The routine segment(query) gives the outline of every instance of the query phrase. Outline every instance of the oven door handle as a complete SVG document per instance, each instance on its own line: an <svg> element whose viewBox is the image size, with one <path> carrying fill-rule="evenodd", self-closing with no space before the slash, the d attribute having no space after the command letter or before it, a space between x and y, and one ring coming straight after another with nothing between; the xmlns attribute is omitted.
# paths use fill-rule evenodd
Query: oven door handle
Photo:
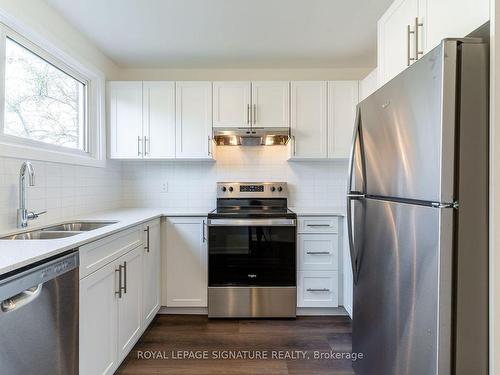
<svg viewBox="0 0 500 375"><path fill-rule="evenodd" d="M296 219L283 219L276 218L272 219L208 219L208 226L292 226L292 227L296 226Z"/></svg>

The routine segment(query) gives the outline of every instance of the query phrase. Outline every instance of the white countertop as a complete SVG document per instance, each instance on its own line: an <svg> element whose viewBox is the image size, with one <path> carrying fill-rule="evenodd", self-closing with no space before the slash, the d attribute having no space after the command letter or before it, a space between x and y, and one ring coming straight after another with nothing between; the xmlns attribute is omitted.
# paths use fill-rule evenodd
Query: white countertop
<svg viewBox="0 0 500 375"><path fill-rule="evenodd" d="M157 209L130 208L99 212L78 216L63 221L63 222L80 221L107 221L111 220L119 222L101 228L79 234L69 237L57 239L33 240L0 240L0 275L53 256L125 229L162 216L205 216L213 209L209 208L196 208L173 210ZM30 226L27 230L36 230L37 226ZM2 235L3 237L12 233L6 233Z"/></svg>
<svg viewBox="0 0 500 375"><path fill-rule="evenodd" d="M345 207L336 207L291 207L289 208L299 216L346 216L346 211Z"/></svg>

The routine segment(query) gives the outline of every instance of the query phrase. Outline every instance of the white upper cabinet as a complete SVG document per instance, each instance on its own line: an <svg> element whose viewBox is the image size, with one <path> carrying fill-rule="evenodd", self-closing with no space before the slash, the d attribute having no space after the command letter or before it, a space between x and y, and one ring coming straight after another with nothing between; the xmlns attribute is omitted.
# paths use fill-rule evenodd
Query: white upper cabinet
<svg viewBox="0 0 500 375"><path fill-rule="evenodd" d="M391 79L440 43L443 38L461 38L466 36L489 20L490 16L489 7L489 0L395 0L378 22L378 81L379 87Z"/></svg>
<svg viewBox="0 0 500 375"><path fill-rule="evenodd" d="M358 81L330 81L328 84L328 158L349 158L355 120L356 114L356 106L358 102Z"/></svg>
<svg viewBox="0 0 500 375"><path fill-rule="evenodd" d="M200 81L185 81L176 83L176 157L188 159L192 158L201 159L212 159L212 148L213 144L212 139L212 83Z"/></svg>
<svg viewBox="0 0 500 375"><path fill-rule="evenodd" d="M109 145L110 148L109 153L110 158L129 158L133 159L142 158L143 148L143 141L142 82L110 82L108 88L109 118L109 136L110 140Z"/></svg>
<svg viewBox="0 0 500 375"><path fill-rule="evenodd" d="M489 20L490 16L489 9L490 1L486 0L419 0L419 20L423 25L424 32L422 40L424 44L422 46L425 50L425 52L429 51L439 44L442 39L448 37L464 37Z"/></svg>
<svg viewBox="0 0 500 375"><path fill-rule="evenodd" d="M415 53L415 32L415 20L418 15L418 0L395 0L378 22L378 65L379 81L381 85L394 77L402 71L414 61Z"/></svg>
<svg viewBox="0 0 500 375"><path fill-rule="evenodd" d="M175 158L175 82L143 82L143 114L144 136L144 158Z"/></svg>
<svg viewBox="0 0 500 375"><path fill-rule="evenodd" d="M281 81L264 81L260 82L252 82L252 111L251 116L253 125L259 127L284 127L288 128L290 125L289 117L290 111L290 99L289 95L290 89L290 83Z"/></svg>
<svg viewBox="0 0 500 375"><path fill-rule="evenodd" d="M291 130L292 138L290 142L290 159L304 159L327 158L327 83L322 81L296 81L291 83Z"/></svg>
<svg viewBox="0 0 500 375"><path fill-rule="evenodd" d="M213 127L246 127L250 126L250 100L251 84L247 81L230 81L226 82L213 82Z"/></svg>
<svg viewBox="0 0 500 375"><path fill-rule="evenodd" d="M207 275L207 239L206 222L204 218L198 217L169 217L167 223L166 241L167 245L166 252L166 301L167 307L207 307L207 290L208 286Z"/></svg>

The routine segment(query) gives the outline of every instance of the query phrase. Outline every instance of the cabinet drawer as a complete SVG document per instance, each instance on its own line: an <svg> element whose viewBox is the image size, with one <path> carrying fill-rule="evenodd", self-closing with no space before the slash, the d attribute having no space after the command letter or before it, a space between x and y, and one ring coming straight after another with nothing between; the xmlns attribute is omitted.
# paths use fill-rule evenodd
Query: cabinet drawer
<svg viewBox="0 0 500 375"><path fill-rule="evenodd" d="M298 307L338 307L338 275L337 271L299 271L298 274L297 303Z"/></svg>
<svg viewBox="0 0 500 375"><path fill-rule="evenodd" d="M338 233L338 217L314 217L299 217L298 220L299 225L298 229L299 233Z"/></svg>
<svg viewBox="0 0 500 375"><path fill-rule="evenodd" d="M79 249L80 261L80 279L88 275L117 258L122 255L138 246L142 245L142 226L136 226L101 239L82 246Z"/></svg>
<svg viewBox="0 0 500 375"><path fill-rule="evenodd" d="M338 270L338 234L300 234L298 237L298 258L299 262L298 267L299 270Z"/></svg>

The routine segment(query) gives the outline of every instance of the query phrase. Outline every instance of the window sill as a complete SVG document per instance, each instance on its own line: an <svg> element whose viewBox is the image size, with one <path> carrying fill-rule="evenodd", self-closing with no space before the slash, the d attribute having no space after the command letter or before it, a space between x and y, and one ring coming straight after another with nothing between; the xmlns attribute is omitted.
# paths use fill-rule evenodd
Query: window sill
<svg viewBox="0 0 500 375"><path fill-rule="evenodd" d="M106 166L106 160L104 159L83 155L79 155L75 153L50 150L22 145L0 142L0 156L11 158L33 160L83 166L100 167L102 168Z"/></svg>

